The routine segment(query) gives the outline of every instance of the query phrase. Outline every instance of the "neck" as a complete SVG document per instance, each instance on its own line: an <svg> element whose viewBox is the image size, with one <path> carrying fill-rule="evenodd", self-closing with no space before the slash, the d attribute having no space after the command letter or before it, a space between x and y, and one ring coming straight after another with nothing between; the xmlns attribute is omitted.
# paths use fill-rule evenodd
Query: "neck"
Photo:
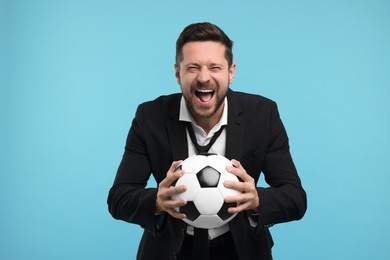
<svg viewBox="0 0 390 260"><path fill-rule="evenodd" d="M195 122L208 134L210 131L221 119L224 108L224 102L215 113L211 116L207 118L194 118Z"/></svg>

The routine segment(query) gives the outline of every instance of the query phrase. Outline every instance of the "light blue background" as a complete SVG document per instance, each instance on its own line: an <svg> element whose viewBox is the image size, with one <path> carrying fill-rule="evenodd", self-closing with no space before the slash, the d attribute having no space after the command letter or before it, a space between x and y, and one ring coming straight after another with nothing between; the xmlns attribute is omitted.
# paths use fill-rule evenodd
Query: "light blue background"
<svg viewBox="0 0 390 260"><path fill-rule="evenodd" d="M210 21L220 26L235 42L234 52L237 72L232 89L265 95L276 101L290 137L291 150L309 199L308 212L302 221L277 225L271 229L275 240L274 259L333 259L390 259L390 188L389 156L390 138L390 2L377 0L277 1L97 1L1 0L0 5L0 105L1 124L0 133L0 259L134 259L142 230L137 226L112 219L107 210L106 199L122 155L126 136L137 105L160 95L179 91L173 71L175 42L182 29L191 22Z"/></svg>

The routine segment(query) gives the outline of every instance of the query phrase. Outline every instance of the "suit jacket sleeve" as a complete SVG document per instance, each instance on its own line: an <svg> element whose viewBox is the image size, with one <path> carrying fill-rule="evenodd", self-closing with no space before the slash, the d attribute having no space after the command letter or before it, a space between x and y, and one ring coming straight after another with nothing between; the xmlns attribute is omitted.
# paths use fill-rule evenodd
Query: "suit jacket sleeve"
<svg viewBox="0 0 390 260"><path fill-rule="evenodd" d="M288 221L295 220L302 218L306 210L307 204L305 191L303 189L291 156L289 149L289 144L287 134L280 118L276 104L273 102L270 114L269 123L269 135L268 146L265 153L262 172L264 173L265 179L270 187L266 188L257 187L260 203L260 211L258 220L260 227Z"/></svg>
<svg viewBox="0 0 390 260"><path fill-rule="evenodd" d="M137 224L154 232L156 227L157 223L164 216L155 215L155 204L157 192L156 188L145 188L148 180L151 174L151 169L146 149L144 133L143 129L144 121L142 106L137 109L135 118L133 120L127 139L124 154L117 173L113 186L110 190L108 198L108 204L110 212L114 218Z"/></svg>

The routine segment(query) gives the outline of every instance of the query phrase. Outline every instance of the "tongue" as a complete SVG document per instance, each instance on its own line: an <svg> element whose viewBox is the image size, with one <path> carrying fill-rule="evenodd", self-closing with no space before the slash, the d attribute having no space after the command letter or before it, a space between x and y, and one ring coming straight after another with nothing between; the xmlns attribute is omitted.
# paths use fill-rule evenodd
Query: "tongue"
<svg viewBox="0 0 390 260"><path fill-rule="evenodd" d="M198 93L198 95L199 99L203 102L207 102L211 100L212 96L213 96L212 93Z"/></svg>

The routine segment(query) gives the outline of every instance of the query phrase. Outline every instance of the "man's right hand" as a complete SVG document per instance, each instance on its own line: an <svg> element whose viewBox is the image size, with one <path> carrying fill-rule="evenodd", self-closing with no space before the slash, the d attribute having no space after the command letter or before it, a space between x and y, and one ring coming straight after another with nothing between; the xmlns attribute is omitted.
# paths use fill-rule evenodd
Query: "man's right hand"
<svg viewBox="0 0 390 260"><path fill-rule="evenodd" d="M166 178L159 183L158 187L158 191L156 201L156 213L160 213L164 211L176 218L181 219L186 218L185 214L177 212L174 207L180 207L186 205L187 201L185 200L172 200L170 196L184 192L187 188L184 184L176 187L171 186L173 182L179 178L184 175L184 170L180 170L174 171L179 166L182 161L174 161L171 166L167 173Z"/></svg>

